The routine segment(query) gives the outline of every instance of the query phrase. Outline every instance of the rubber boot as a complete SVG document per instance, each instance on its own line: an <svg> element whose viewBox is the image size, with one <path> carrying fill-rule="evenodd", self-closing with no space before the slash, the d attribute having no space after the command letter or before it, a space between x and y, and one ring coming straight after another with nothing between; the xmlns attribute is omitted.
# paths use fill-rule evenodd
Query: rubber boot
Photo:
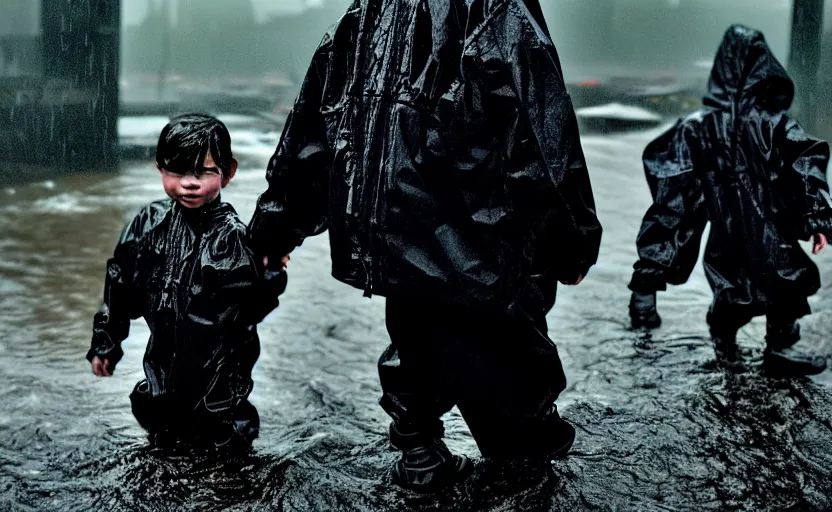
<svg viewBox="0 0 832 512"><path fill-rule="evenodd" d="M819 374L825 370L827 365L824 358L806 353L794 348L795 343L800 340L800 329L797 322L782 324L767 324L766 348L764 352L763 366L766 371L774 375L786 377L793 376L803 376Z"/></svg>
<svg viewBox="0 0 832 512"><path fill-rule="evenodd" d="M742 359L739 347L736 340L737 330L728 328L717 328L711 327L711 335L713 342L715 355L718 362L722 363L735 364L740 363Z"/></svg>
<svg viewBox="0 0 832 512"><path fill-rule="evenodd" d="M473 470L473 465L466 456L452 454L445 444L440 438L422 436L417 430L392 423L390 429L391 446L403 452L401 458L394 466L391 473L393 483L406 489L421 493L433 493L461 480L468 476Z"/></svg>
<svg viewBox="0 0 832 512"><path fill-rule="evenodd" d="M496 417L490 421L486 418L474 419L472 433L484 458L489 459L538 460L549 461L566 457L575 440L576 431L572 425L559 416L556 405L552 404L546 413L508 419L507 423L500 423Z"/></svg>
<svg viewBox="0 0 832 512"><path fill-rule="evenodd" d="M550 453L550 458L555 459L561 459L566 457L574 442L576 433L575 428L568 422L561 418L557 424L556 432L553 438L559 440L556 447Z"/></svg>
<svg viewBox="0 0 832 512"><path fill-rule="evenodd" d="M629 310L631 321L632 329L651 329L658 328L661 324L661 318L657 312L656 303L656 292L649 293L633 292L629 306Z"/></svg>

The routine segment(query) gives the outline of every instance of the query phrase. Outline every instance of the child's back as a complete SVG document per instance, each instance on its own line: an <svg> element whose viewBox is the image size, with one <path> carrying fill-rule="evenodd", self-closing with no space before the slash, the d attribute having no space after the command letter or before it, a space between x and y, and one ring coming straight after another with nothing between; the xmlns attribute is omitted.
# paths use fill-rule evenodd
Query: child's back
<svg viewBox="0 0 832 512"><path fill-rule="evenodd" d="M649 144L644 153L645 172L655 201L645 216L637 241L639 257L630 287L635 293L630 307L634 325L659 323L655 308L655 292L686 281L697 260L702 233L708 220L712 225L705 256L705 271L715 296L708 320L715 338L733 346L736 330L755 316L766 315L769 322L767 360L774 360L800 338L795 321L810 312L807 297L817 292L820 284L818 270L800 247L797 240L816 236L820 248L822 236L832 232L832 207L825 175L830 152L827 143L810 138L786 113L794 94L793 84L758 32L737 25L728 30L715 60L704 109L679 121L676 126ZM801 360L789 355L793 370L799 373L815 373L826 367L817 360Z"/></svg>
<svg viewBox="0 0 832 512"><path fill-rule="evenodd" d="M246 399L252 388L251 370L259 355L259 341L255 325L277 304L277 296L285 286L285 274L281 273L267 285L261 265L256 262L246 243L246 228L230 205L219 200L219 191L203 186L209 179L197 172L182 188L176 173L163 167L165 158L157 153L157 159L170 199L155 202L143 208L124 231L107 269L104 304L95 316L93 341L87 358L99 364L101 373L107 376L122 354L119 344L127 335L130 319L142 317L147 321L151 333L144 359L145 380L139 383L131 396L134 413L141 424L152 433L199 438L218 444L234 439L248 442L258 434L258 413ZM208 149L203 155L206 175L214 161ZM234 172L219 168L218 176L226 184Z"/></svg>

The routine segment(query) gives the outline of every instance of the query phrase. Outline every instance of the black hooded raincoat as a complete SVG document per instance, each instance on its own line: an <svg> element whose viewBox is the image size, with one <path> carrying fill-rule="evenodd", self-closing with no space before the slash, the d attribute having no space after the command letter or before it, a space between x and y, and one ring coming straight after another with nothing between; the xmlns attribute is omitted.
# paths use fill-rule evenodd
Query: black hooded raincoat
<svg viewBox="0 0 832 512"><path fill-rule="evenodd" d="M774 309L794 319L809 313L806 297L819 290L819 272L797 242L817 233L832 235L832 209L826 175L829 150L827 143L810 138L786 112L793 100L794 86L758 31L734 25L726 33L715 60L703 109L679 121L674 127L648 145L643 157L646 176L654 201L644 219L637 241L639 257L630 286L633 291L648 292L665 289L666 285L686 282L697 260L701 237L708 220L712 225L704 259L705 271L714 293L711 322L718 318L737 321L768 313Z"/></svg>
<svg viewBox="0 0 832 512"><path fill-rule="evenodd" d="M515 303L540 315L553 306L557 280L571 280L586 273L597 257L601 234L571 101L566 92L560 66L536 0L357 0L318 47L267 173L269 188L261 197L250 227L255 249L276 259L300 245L305 238L329 229L334 277L372 294L422 293L463 306L506 309Z"/></svg>

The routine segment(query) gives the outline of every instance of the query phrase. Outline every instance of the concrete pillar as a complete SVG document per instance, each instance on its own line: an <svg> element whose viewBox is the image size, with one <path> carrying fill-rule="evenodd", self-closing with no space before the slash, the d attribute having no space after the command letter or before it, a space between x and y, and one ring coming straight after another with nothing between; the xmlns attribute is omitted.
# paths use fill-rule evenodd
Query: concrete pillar
<svg viewBox="0 0 832 512"><path fill-rule="evenodd" d="M42 135L53 156L53 163L68 169L88 169L105 170L116 169L118 162L117 122L118 118L120 6L119 0L42 0L42 40L44 85L43 112L50 120L50 129Z"/></svg>
<svg viewBox="0 0 832 512"><path fill-rule="evenodd" d="M821 53L821 39L823 23L823 0L794 0L792 25L791 46L788 64L789 72L795 84L796 96L794 107L794 114L809 131L817 128L817 76Z"/></svg>

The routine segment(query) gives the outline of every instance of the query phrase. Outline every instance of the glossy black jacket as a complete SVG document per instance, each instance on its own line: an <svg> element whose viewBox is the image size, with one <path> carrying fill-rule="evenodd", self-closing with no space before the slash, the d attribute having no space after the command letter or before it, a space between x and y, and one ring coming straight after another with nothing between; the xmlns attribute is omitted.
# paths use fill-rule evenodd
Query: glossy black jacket
<svg viewBox="0 0 832 512"><path fill-rule="evenodd" d="M559 62L536 1L390 0L359 0L353 4L316 52L267 173L269 188L261 197L250 227L256 249L276 258L300 245L305 238L329 229L334 277L374 295L416 291L460 304L504 308L516 302L540 312L552 307L557 279L572 280L596 262L601 233L572 105L565 89Z"/></svg>
<svg viewBox="0 0 832 512"><path fill-rule="evenodd" d="M251 370L259 355L259 341L255 325L277 305L277 296L285 289L286 274L270 274L271 280L266 279L246 243L246 229L231 205L218 200L197 210L189 210L170 200L162 200L144 207L122 233L113 257L108 261L103 304L94 318L94 331L88 359L98 356L117 362L123 354L120 344L128 335L131 319L145 318L151 333L144 358L144 369L151 395L168 399L189 410L203 406L215 412L231 408L247 397L252 387Z"/></svg>
<svg viewBox="0 0 832 512"><path fill-rule="evenodd" d="M763 314L770 301L791 302L798 316L809 312L805 299L819 288L818 270L797 242L809 239L814 233L832 234L832 209L826 176L829 149L827 143L810 138L786 112L795 94L793 84L759 32L736 25L728 30L716 56L703 109L679 121L677 125L648 145L644 153L644 167L654 202L645 217L637 241L639 258L630 288L636 291L653 291L686 281L698 259L701 236L708 220L712 225L704 259L706 275L714 291L714 308L725 307L752 316Z"/></svg>

